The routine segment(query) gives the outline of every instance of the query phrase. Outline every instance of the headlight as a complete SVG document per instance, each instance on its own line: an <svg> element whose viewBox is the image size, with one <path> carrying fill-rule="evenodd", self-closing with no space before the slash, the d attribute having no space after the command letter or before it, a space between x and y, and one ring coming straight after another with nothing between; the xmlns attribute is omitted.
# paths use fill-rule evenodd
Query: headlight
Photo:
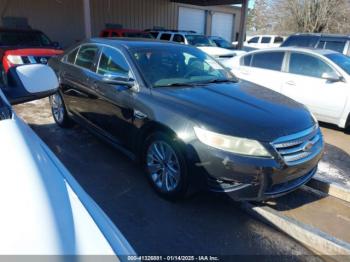
<svg viewBox="0 0 350 262"><path fill-rule="evenodd" d="M21 56L13 55L9 55L8 54L7 59L11 64L15 65L19 65L24 64L22 59Z"/></svg>
<svg viewBox="0 0 350 262"><path fill-rule="evenodd" d="M209 146L219 149L237 154L252 156L261 157L271 157L271 155L260 142L254 140L224 135L208 131L198 127L194 127L195 133L198 139L203 143Z"/></svg>

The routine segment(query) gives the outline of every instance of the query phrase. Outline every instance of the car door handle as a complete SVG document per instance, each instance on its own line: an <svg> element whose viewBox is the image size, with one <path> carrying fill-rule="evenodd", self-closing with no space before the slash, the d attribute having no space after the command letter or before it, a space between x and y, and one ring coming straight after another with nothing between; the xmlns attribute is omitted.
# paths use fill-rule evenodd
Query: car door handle
<svg viewBox="0 0 350 262"><path fill-rule="evenodd" d="M287 81L286 84L292 86L296 86L296 83L293 81Z"/></svg>

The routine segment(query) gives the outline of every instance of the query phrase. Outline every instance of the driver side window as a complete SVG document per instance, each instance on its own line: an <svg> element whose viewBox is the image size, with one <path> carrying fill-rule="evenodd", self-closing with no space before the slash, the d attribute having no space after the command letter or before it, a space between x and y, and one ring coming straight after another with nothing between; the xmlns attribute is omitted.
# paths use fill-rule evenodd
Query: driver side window
<svg viewBox="0 0 350 262"><path fill-rule="evenodd" d="M131 73L130 70L129 66L124 57L121 53L114 49L108 47L104 47L102 50L100 59L99 64L97 69L97 73L104 76L106 75L110 75L124 77L129 77Z"/></svg>

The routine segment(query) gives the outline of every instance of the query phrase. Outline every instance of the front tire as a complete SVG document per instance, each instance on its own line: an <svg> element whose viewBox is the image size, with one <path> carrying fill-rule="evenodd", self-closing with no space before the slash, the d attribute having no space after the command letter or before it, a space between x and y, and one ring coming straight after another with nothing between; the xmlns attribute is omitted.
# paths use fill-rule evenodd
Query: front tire
<svg viewBox="0 0 350 262"><path fill-rule="evenodd" d="M176 200L184 198L188 190L188 178L186 161L178 142L167 135L163 133L155 133L147 138L144 146L142 159L145 171L152 186L156 191L159 194L163 197L170 200Z"/></svg>
<svg viewBox="0 0 350 262"><path fill-rule="evenodd" d="M71 128L74 124L74 123L69 117L62 97L60 93L58 92L53 95L49 97L49 99L51 107L52 115L56 124L63 128Z"/></svg>

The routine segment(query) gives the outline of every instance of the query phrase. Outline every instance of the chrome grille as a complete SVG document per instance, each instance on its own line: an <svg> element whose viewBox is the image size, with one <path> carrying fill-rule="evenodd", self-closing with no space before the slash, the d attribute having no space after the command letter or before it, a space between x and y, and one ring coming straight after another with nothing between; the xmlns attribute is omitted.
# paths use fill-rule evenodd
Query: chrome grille
<svg viewBox="0 0 350 262"><path fill-rule="evenodd" d="M272 144L275 149L287 165L296 165L310 160L320 153L323 148L323 140L321 132L317 125L314 127L309 129L295 134L279 138L274 142Z"/></svg>

